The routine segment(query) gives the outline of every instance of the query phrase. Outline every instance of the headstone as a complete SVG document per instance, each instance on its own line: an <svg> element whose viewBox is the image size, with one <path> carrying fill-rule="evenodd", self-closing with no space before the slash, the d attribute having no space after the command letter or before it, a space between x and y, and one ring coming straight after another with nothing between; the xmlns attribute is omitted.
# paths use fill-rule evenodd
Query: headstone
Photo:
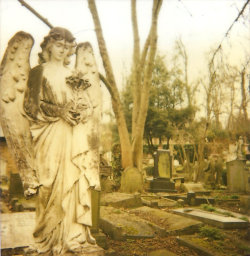
<svg viewBox="0 0 250 256"><path fill-rule="evenodd" d="M154 154L154 172L153 174L154 178L150 183L150 191L153 192L170 192L175 191L175 184L172 179L172 157L169 150L165 150L161 149Z"/></svg>
<svg viewBox="0 0 250 256"><path fill-rule="evenodd" d="M12 197L21 196L21 198L24 194L23 186L22 183L19 173L12 173L10 175L10 179L9 192L11 199Z"/></svg>
<svg viewBox="0 0 250 256"><path fill-rule="evenodd" d="M247 175L245 174L249 172L246 169L246 160L234 160L226 163L227 169L227 187L230 192L245 192L246 190L246 179Z"/></svg>
<svg viewBox="0 0 250 256"><path fill-rule="evenodd" d="M133 167L127 167L122 173L121 180L121 184L120 191L124 193L131 193L142 192L143 190L143 179L142 174L137 168Z"/></svg>
<svg viewBox="0 0 250 256"><path fill-rule="evenodd" d="M35 212L24 212L20 213L15 213L1 214L1 248L4 249L9 248L26 247L32 244L33 238L33 232L35 225Z"/></svg>

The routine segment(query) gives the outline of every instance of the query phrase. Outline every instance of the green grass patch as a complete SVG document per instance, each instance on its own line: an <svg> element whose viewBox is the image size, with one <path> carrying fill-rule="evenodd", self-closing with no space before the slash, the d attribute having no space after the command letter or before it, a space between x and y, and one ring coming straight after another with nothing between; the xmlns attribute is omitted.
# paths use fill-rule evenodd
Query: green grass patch
<svg viewBox="0 0 250 256"><path fill-rule="evenodd" d="M214 209L216 208L209 204L202 204L201 207L202 209L210 212L215 212L216 209Z"/></svg>
<svg viewBox="0 0 250 256"><path fill-rule="evenodd" d="M220 229L213 227L208 226L204 226L200 228L200 235L203 237L205 237L211 240L224 240L224 236L220 230Z"/></svg>
<svg viewBox="0 0 250 256"><path fill-rule="evenodd" d="M249 219L247 217L243 216L238 218L244 221L249 222Z"/></svg>

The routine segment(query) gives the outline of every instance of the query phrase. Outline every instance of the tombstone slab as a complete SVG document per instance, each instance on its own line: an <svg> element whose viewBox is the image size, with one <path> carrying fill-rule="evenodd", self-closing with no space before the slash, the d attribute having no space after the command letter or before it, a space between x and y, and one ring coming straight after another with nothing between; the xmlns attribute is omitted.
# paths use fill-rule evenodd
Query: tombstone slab
<svg viewBox="0 0 250 256"><path fill-rule="evenodd" d="M198 231L202 224L200 221L193 220L185 217L180 216L158 209L154 209L149 207L143 206L144 207L137 208L130 211L132 213L143 219L144 219L153 223L155 228L158 228L158 233L163 236L170 234L173 235L191 234Z"/></svg>
<svg viewBox="0 0 250 256"><path fill-rule="evenodd" d="M111 236L115 240L137 239L142 238L151 238L155 236L155 231L150 224L146 221L138 217L128 213L122 210L110 207L101 206L100 216L100 226L103 232Z"/></svg>
<svg viewBox="0 0 250 256"><path fill-rule="evenodd" d="M205 189L203 185L204 184L198 183L182 183L181 185L181 189L186 192L188 193L190 192L194 192L198 195L205 194L207 195L210 194L210 191L206 190Z"/></svg>
<svg viewBox="0 0 250 256"><path fill-rule="evenodd" d="M1 247L2 249L13 248L22 247L26 247L32 244L33 238L33 231L35 227L35 213L33 212L24 212L20 213L11 213L1 214Z"/></svg>
<svg viewBox="0 0 250 256"><path fill-rule="evenodd" d="M142 206L142 202L140 196L138 195L129 194L123 193L115 192L113 193L106 193L101 194L101 200L100 204L103 206L121 207L126 208L130 208Z"/></svg>
<svg viewBox="0 0 250 256"><path fill-rule="evenodd" d="M242 228L246 228L248 227L248 223L246 221L239 219L208 212L199 210L197 209L187 209L181 208L183 209L177 209L173 211L176 214L194 219L199 220L207 224L221 228L226 229Z"/></svg>
<svg viewBox="0 0 250 256"><path fill-rule="evenodd" d="M191 241L185 237L177 237L177 242L178 240L179 244L187 247L196 251L199 255L206 256L219 256L213 252L207 250L209 249L205 248L204 248Z"/></svg>

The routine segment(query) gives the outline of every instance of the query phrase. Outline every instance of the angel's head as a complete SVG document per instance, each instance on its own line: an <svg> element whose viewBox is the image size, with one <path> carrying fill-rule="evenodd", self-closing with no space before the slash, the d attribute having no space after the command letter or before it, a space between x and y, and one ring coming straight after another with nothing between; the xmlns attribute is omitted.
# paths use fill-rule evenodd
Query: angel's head
<svg viewBox="0 0 250 256"><path fill-rule="evenodd" d="M57 57L56 55L63 56L64 60L64 65L68 65L70 63L69 58L71 55L75 53L75 45L76 47L75 39L70 31L64 28L58 27L56 27L51 29L48 35L46 36L41 44L42 52L38 54L39 56L39 63L41 64L50 61L52 57ZM60 49L64 53L59 53ZM53 53L55 56L52 56Z"/></svg>

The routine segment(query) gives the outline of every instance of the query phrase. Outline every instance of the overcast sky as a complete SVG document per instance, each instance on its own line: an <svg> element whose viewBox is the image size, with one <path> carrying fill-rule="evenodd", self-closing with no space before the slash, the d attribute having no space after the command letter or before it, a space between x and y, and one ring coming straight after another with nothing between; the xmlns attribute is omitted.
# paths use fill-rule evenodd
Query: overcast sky
<svg viewBox="0 0 250 256"><path fill-rule="evenodd" d="M227 30L237 16L238 13L246 1L239 0L164 0L159 19L158 37L158 48L161 54L170 55L173 49L174 42L180 35L187 49L190 64L189 69L192 79L194 79L205 70L206 66L205 58L205 54L212 47L218 46ZM106 42L115 74L121 89L122 77L129 72L133 44L130 9L130 0L97 0L97 6ZM91 15L86 0L26 0L26 2L39 12L42 16L46 17L53 26L59 26L67 28L73 33L78 42L90 41L94 48L95 53L100 70L102 70L102 64L98 49ZM40 50L40 44L43 38L48 33L49 28L16 0L0 0L0 54L1 60L9 39L18 31L22 30L29 33L34 37L35 41L31 56L31 66L37 65L37 54ZM242 18L233 28L228 39L224 40L223 47L227 52L232 63L238 64L243 62L246 58L246 51L249 55L249 21L244 23ZM142 44L144 42L149 29L151 14L152 0L138 0L138 7L139 30ZM109 97L104 88L104 102L109 103ZM249 13L249 9L245 14Z"/></svg>

